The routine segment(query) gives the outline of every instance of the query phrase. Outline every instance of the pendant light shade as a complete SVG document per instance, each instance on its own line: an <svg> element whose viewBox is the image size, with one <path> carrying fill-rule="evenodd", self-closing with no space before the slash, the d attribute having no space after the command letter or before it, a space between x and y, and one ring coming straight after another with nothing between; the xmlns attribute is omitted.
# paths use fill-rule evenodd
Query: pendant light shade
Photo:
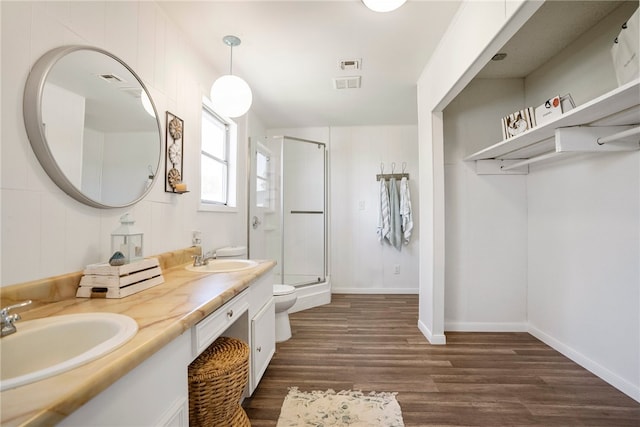
<svg viewBox="0 0 640 427"><path fill-rule="evenodd" d="M365 5L366 6L373 11L378 12L389 12L394 10L398 8L404 4L407 0L362 0Z"/></svg>
<svg viewBox="0 0 640 427"><path fill-rule="evenodd" d="M212 105L215 111L227 117L238 117L244 115L249 109L252 103L252 93L250 87L244 80L237 76L231 75L224 75L216 80L212 86L210 97Z"/></svg>
<svg viewBox="0 0 640 427"><path fill-rule="evenodd" d="M212 105L215 111L224 116L233 118L244 115L249 109L252 103L252 92L248 84L241 78L232 74L233 47L238 45L242 42L237 37L228 35L223 38L223 42L231 47L230 64L230 71L228 75L222 76L215 81L212 86L210 96Z"/></svg>

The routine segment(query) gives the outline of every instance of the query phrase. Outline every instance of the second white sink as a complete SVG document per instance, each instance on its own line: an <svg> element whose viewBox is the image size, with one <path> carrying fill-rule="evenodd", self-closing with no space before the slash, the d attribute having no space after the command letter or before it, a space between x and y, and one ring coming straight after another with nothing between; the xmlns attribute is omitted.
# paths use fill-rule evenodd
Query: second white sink
<svg viewBox="0 0 640 427"><path fill-rule="evenodd" d="M190 265L186 267L187 270L197 272L204 272L217 273L241 271L255 267L258 263L252 260L236 259L225 260L217 259L215 260L210 260L207 265L199 266L194 266Z"/></svg>
<svg viewBox="0 0 640 427"><path fill-rule="evenodd" d="M0 392L36 381L70 370L107 354L131 339L137 332L138 326L135 320L122 314L96 312L55 316L16 323L17 332L2 338L0 342L1 369L0 384Z"/></svg>

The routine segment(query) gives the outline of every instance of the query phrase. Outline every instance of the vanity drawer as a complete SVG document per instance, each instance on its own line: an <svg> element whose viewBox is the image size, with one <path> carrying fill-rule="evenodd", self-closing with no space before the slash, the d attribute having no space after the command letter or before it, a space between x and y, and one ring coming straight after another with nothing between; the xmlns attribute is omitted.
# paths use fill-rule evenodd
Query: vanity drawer
<svg viewBox="0 0 640 427"><path fill-rule="evenodd" d="M248 310L249 304L248 290L245 290L201 321L192 328L192 345L194 358L201 354L207 347Z"/></svg>

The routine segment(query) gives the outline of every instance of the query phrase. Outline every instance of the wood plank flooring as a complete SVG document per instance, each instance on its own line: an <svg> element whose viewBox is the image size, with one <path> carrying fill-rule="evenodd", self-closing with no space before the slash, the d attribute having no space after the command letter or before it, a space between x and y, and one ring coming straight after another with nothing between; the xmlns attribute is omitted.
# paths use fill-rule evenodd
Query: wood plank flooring
<svg viewBox="0 0 640 427"><path fill-rule="evenodd" d="M290 315L293 338L277 345L276 353L253 397L243 403L253 427L275 426L281 406L290 386L297 386L303 391L328 389L396 392L406 426L462 425L477 426L640 426L640 404L541 342L527 333L447 333L447 346L431 346L417 328L418 299L417 295L333 295L331 304Z"/></svg>

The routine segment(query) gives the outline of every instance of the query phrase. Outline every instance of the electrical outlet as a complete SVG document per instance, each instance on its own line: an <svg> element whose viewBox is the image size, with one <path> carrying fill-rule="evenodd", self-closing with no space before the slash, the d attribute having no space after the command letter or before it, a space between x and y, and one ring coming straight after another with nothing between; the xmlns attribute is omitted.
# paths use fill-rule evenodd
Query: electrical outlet
<svg viewBox="0 0 640 427"><path fill-rule="evenodd" d="M394 267L394 274L400 274L400 266L399 264L395 264Z"/></svg>

